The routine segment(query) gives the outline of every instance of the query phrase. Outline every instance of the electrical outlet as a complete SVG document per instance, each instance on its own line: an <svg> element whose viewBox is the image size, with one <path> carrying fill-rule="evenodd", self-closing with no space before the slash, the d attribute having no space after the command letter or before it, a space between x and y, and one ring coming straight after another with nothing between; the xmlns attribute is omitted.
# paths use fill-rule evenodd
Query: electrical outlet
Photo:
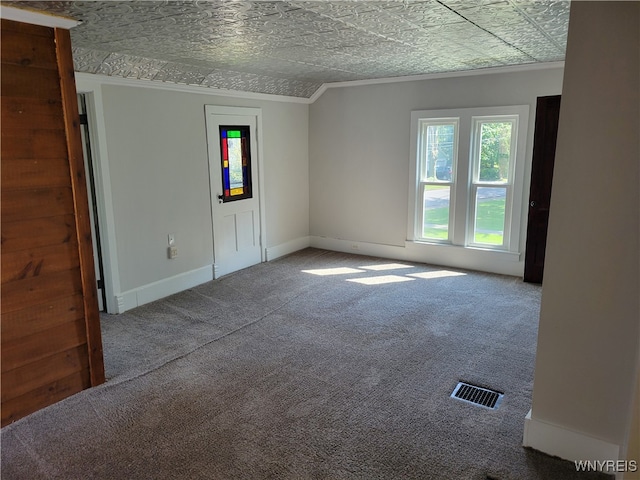
<svg viewBox="0 0 640 480"><path fill-rule="evenodd" d="M177 257L178 255L178 251L177 247L173 246L168 248L168 257L169 259L173 259Z"/></svg>
<svg viewBox="0 0 640 480"><path fill-rule="evenodd" d="M359 249L359 245L356 243L352 243L351 247L353 247L351 248L355 250Z"/></svg>

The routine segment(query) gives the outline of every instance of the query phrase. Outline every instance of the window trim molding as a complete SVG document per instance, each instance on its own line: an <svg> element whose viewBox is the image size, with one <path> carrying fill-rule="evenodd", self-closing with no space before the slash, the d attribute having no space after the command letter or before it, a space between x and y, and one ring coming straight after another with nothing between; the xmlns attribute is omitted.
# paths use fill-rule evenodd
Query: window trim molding
<svg viewBox="0 0 640 480"><path fill-rule="evenodd" d="M520 256L521 232L522 223L527 221L521 214L525 191L524 179L525 175L529 113L530 105L521 105L425 110L411 111L409 187L407 226L407 242L432 247L462 248L466 250L486 251ZM469 243L470 235L469 226L472 221L469 217L471 176L473 168L471 157L473 149L473 133L476 117L501 117L518 116L514 158L515 162L512 189L511 209L505 213L505 235L508 231L509 241L505 248L495 248ZM419 155L421 125L431 120L449 119L458 117L459 121L457 160L457 188L453 187L455 195L451 198L452 206L458 213L464 209L465 215L454 215L453 232L449 234L452 242L446 243L427 241L418 235L417 217L420 210L418 190L420 167ZM465 184L467 188L461 188L460 181Z"/></svg>

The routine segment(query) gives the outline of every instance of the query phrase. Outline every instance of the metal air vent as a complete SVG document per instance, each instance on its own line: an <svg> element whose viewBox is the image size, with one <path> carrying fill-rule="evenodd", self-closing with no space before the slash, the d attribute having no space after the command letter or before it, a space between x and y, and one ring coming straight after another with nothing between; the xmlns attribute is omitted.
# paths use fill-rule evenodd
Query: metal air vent
<svg viewBox="0 0 640 480"><path fill-rule="evenodd" d="M497 409L503 397L502 393L484 388L468 384L463 382L459 382L452 393L451 397L477 405L492 409Z"/></svg>

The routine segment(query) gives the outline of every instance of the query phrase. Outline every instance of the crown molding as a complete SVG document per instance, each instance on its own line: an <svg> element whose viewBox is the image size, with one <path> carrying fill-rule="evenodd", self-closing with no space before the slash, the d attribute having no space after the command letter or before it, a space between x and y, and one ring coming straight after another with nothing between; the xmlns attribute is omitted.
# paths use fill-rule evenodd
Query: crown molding
<svg viewBox="0 0 640 480"><path fill-rule="evenodd" d="M196 85L176 84L154 80L129 78L81 72L75 72L76 80L80 82L97 82L101 84L135 87L140 87L196 94L268 101L296 103L301 104L312 104L320 98L328 89L409 82L486 75L526 72L560 68L564 68L564 62L546 62L513 66L489 68L457 72L453 72L364 80L360 80L343 82L325 83L309 98L229 90Z"/></svg>
<svg viewBox="0 0 640 480"><path fill-rule="evenodd" d="M471 70L407 76L364 80L328 83L323 84L310 98L310 103L314 103L317 99L321 97L326 90L332 88L339 88L372 85L420 81L473 76L497 74L524 72L549 69L564 68L564 61L559 62L555 62L533 63L513 66L495 67Z"/></svg>
<svg viewBox="0 0 640 480"><path fill-rule="evenodd" d="M281 102L311 104L310 98L288 96L260 93L220 89L198 85L176 84L154 80L130 78L87 73L83 72L75 72L76 82L97 82L101 84L135 87L140 87L186 93L258 100Z"/></svg>
<svg viewBox="0 0 640 480"><path fill-rule="evenodd" d="M54 28L70 29L80 24L82 22L70 18L49 14L45 12L6 6L0 6L0 17L4 19Z"/></svg>

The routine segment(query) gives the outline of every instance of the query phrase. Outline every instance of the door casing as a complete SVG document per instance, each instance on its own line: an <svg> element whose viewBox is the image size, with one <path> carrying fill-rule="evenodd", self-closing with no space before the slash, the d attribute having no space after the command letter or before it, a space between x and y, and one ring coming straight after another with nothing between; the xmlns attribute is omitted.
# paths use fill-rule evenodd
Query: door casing
<svg viewBox="0 0 640 480"><path fill-rule="evenodd" d="M102 90L100 84L93 80L89 81L76 77L76 89L78 94L83 94L85 98L89 129L91 153L94 169L98 218L98 224L100 229L101 247L103 266L103 283L106 300L104 307L106 312L112 314L123 313L124 307L120 302L121 297L116 296L120 291L119 270L117 260L117 251L115 233L115 219L113 209L110 174L106 142Z"/></svg>

